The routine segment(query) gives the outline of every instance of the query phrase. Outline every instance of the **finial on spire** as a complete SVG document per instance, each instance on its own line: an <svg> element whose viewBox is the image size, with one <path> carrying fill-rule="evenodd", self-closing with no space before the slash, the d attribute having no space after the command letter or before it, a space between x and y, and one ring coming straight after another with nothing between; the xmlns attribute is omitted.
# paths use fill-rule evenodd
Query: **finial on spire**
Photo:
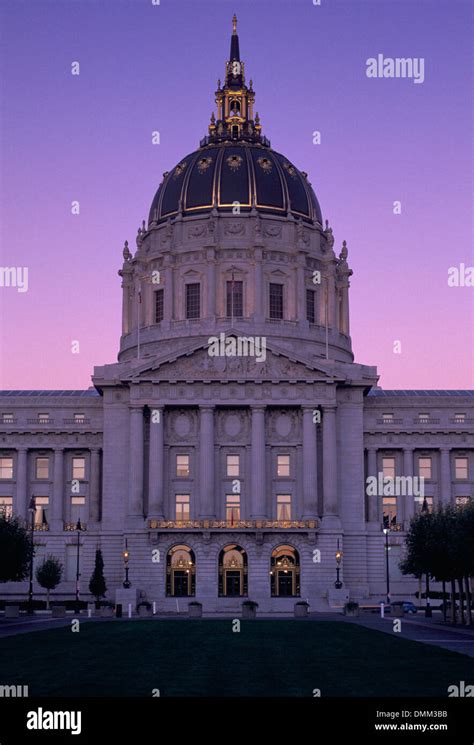
<svg viewBox="0 0 474 745"><path fill-rule="evenodd" d="M233 28L233 34L236 34L237 32L237 17L235 13L232 20Z"/></svg>

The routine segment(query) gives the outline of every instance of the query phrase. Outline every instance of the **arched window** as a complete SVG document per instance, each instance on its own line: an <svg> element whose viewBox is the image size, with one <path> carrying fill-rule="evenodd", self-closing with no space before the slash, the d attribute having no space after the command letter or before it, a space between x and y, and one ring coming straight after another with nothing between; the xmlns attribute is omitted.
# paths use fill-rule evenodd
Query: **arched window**
<svg viewBox="0 0 474 745"><path fill-rule="evenodd" d="M235 139L237 139L239 134L239 127L236 125L235 124L232 128L232 137Z"/></svg>
<svg viewBox="0 0 474 745"><path fill-rule="evenodd" d="M230 115L239 115L241 110L240 101L237 99L232 99L230 102Z"/></svg>
<svg viewBox="0 0 474 745"><path fill-rule="evenodd" d="M223 548L219 555L219 596L234 597L238 597L247 596L247 555L244 549L237 545L232 544Z"/></svg>
<svg viewBox="0 0 474 745"><path fill-rule="evenodd" d="M274 597L295 597L300 595L300 564L298 551L294 547L287 545L281 545L274 549L271 556L271 567L270 571L271 587L271 595Z"/></svg>
<svg viewBox="0 0 474 745"><path fill-rule="evenodd" d="M175 545L168 551L167 558L166 596L187 597L195 595L195 557L194 553L190 547L186 545Z"/></svg>

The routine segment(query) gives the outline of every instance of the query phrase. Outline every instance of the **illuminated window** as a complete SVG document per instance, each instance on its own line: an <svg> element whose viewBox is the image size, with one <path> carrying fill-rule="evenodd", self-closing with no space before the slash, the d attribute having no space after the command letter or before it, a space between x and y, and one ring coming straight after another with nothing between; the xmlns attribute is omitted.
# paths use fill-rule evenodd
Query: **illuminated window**
<svg viewBox="0 0 474 745"><path fill-rule="evenodd" d="M47 526L48 524L49 497L45 496L39 496L34 498L35 502L35 527L39 528Z"/></svg>
<svg viewBox="0 0 474 745"><path fill-rule="evenodd" d="M163 321L164 315L164 289L160 289L154 292L155 298L155 323L159 323Z"/></svg>
<svg viewBox="0 0 474 745"><path fill-rule="evenodd" d="M77 423L85 423L85 415L82 413L75 413L74 416L74 422Z"/></svg>
<svg viewBox="0 0 474 745"><path fill-rule="evenodd" d="M427 424L430 420L430 414L428 413L419 413L418 415L418 419L419 423Z"/></svg>
<svg viewBox="0 0 474 745"><path fill-rule="evenodd" d="M7 517L12 517L13 497L6 497L0 496L0 515L3 515Z"/></svg>
<svg viewBox="0 0 474 745"><path fill-rule="evenodd" d="M455 457L455 479L468 479L468 461L467 457Z"/></svg>
<svg viewBox="0 0 474 745"><path fill-rule="evenodd" d="M247 556L245 550L236 544L231 544L222 549L219 556L219 583L218 592L219 596L247 596Z"/></svg>
<svg viewBox="0 0 474 745"><path fill-rule="evenodd" d="M6 413L2 414L2 423L5 424L13 424L14 422L14 417L12 413Z"/></svg>
<svg viewBox="0 0 474 745"><path fill-rule="evenodd" d="M243 281L226 281L226 313L227 317L243 317Z"/></svg>
<svg viewBox="0 0 474 745"><path fill-rule="evenodd" d="M390 424L394 422L394 414L392 413L382 413L382 422L385 424Z"/></svg>
<svg viewBox="0 0 474 745"><path fill-rule="evenodd" d="M277 495L277 521L287 521L291 520L291 495Z"/></svg>
<svg viewBox="0 0 474 745"><path fill-rule="evenodd" d="M287 545L281 545L274 549L271 556L270 574L271 590L271 596L280 596L295 597L300 595L300 566L299 553L293 546Z"/></svg>
<svg viewBox="0 0 474 745"><path fill-rule="evenodd" d="M45 424L49 423L50 419L49 413L39 413L38 416L38 422L41 424Z"/></svg>
<svg viewBox="0 0 474 745"><path fill-rule="evenodd" d="M314 324L316 319L315 307L315 303L316 295L315 291L310 289L306 289L306 317L309 322Z"/></svg>
<svg viewBox="0 0 474 745"><path fill-rule="evenodd" d="M176 456L176 473L177 477L189 477L190 472L189 461L189 455L185 454L180 454Z"/></svg>
<svg viewBox="0 0 474 745"><path fill-rule="evenodd" d="M240 495L236 494L226 495L226 521L229 523L234 524L240 520Z"/></svg>
<svg viewBox="0 0 474 745"><path fill-rule="evenodd" d="M383 528L393 528L397 523L397 501L396 497L383 497Z"/></svg>
<svg viewBox="0 0 474 745"><path fill-rule="evenodd" d="M49 459L46 457L36 457L36 464L35 475L36 479L49 479Z"/></svg>
<svg viewBox="0 0 474 745"><path fill-rule="evenodd" d="M269 288L269 317L272 319L283 319L283 285L275 283L270 283Z"/></svg>
<svg viewBox="0 0 474 745"><path fill-rule="evenodd" d="M228 477L238 477L240 472L240 456L235 454L226 456L226 469Z"/></svg>
<svg viewBox="0 0 474 745"><path fill-rule="evenodd" d="M84 521L84 517L85 497L83 496L71 496L71 522L77 524L78 520Z"/></svg>
<svg viewBox="0 0 474 745"><path fill-rule="evenodd" d="M282 477L290 477L290 455L277 455L277 476Z"/></svg>
<svg viewBox="0 0 474 745"><path fill-rule="evenodd" d="M415 511L419 513L424 512L432 512L433 508L433 497L429 496L425 497L420 497L418 496L414 498L415 506Z"/></svg>
<svg viewBox="0 0 474 745"><path fill-rule="evenodd" d="M419 476L428 479L432 479L432 461L431 457L420 457L418 460Z"/></svg>
<svg viewBox="0 0 474 745"><path fill-rule="evenodd" d="M176 545L171 548L167 555L167 563L166 592L166 596L191 596L195 595L195 574L196 566L194 553L190 547L186 545Z"/></svg>
<svg viewBox="0 0 474 745"><path fill-rule="evenodd" d="M469 505L471 501L471 497L469 496L457 496L456 499L456 507L463 507Z"/></svg>
<svg viewBox="0 0 474 745"><path fill-rule="evenodd" d="M395 458L391 457L382 457L382 469L384 478L395 478Z"/></svg>
<svg viewBox="0 0 474 745"><path fill-rule="evenodd" d="M196 319L200 318L200 283L190 283L186 285L186 319Z"/></svg>
<svg viewBox="0 0 474 745"><path fill-rule="evenodd" d="M0 479L13 479L13 458L9 457L0 458Z"/></svg>
<svg viewBox="0 0 474 745"><path fill-rule="evenodd" d="M176 521L189 521L190 517L190 495L182 495L178 494L175 498L176 514Z"/></svg>
<svg viewBox="0 0 474 745"><path fill-rule="evenodd" d="M457 413L454 415L454 419L455 423L465 423L466 419L466 414L464 413Z"/></svg>
<svg viewBox="0 0 474 745"><path fill-rule="evenodd" d="M85 479L85 457L73 457L72 462L72 479L76 479L81 480Z"/></svg>

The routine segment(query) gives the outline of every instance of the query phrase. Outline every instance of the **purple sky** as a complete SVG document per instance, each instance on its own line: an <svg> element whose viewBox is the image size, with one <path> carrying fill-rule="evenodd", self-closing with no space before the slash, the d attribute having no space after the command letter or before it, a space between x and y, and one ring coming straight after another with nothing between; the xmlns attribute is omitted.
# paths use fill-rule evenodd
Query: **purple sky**
<svg viewBox="0 0 474 745"><path fill-rule="evenodd" d="M0 112L0 265L29 267L29 292L0 287L0 388L86 388L94 365L116 360L121 323L120 265L124 238L133 246L138 225L147 214L163 170L169 170L206 135L217 77L223 78L234 11L238 16L241 54L256 91L256 107L271 145L307 172L335 236L337 250L346 238L352 267L351 332L357 362L377 365L385 388L474 388L473 329L473 287L447 287L448 267L474 264L472 248L472 54L472 3L468 0L325 0L315 7L311 0L191 0L162 0L158 7L149 0L0 0L1 107ZM366 60L381 53L386 57L424 57L426 81L419 85L408 79L367 79ZM80 61L81 76L71 76L71 61ZM160 130L161 145L151 145L151 131ZM71 201L80 200L80 216L71 215ZM313 130L322 132L322 145L312 145ZM402 201L402 215L393 215L393 201ZM80 354L71 354L71 341L80 341ZM401 340L402 354L392 353L394 340Z"/></svg>

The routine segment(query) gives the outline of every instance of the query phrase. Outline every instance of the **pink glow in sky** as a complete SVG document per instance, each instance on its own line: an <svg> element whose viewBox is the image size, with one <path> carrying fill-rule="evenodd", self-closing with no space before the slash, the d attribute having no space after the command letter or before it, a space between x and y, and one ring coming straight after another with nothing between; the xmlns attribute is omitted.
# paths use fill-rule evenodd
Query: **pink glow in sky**
<svg viewBox="0 0 474 745"><path fill-rule="evenodd" d="M256 107L271 145L308 173L323 210L333 229L338 251L345 238L353 274L350 297L353 346L357 362L377 365L385 388L474 388L474 287L448 287L448 267L474 264L472 235L472 82L472 4L467 0L325 0L317 7L309 0L251 0L173 1L154 6L150 0L38 0L34 3L4 2L0 5L1 106L0 111L0 265L29 267L29 292L0 287L0 389L88 388L93 366L116 360L121 323L120 269L124 239L133 246L137 228L147 214L163 171L169 170L205 136L218 76L223 79L234 11L238 16L241 54L256 91ZM424 57L425 81L419 85L408 79L368 79L365 60L380 53L387 57ZM80 76L71 76L71 62L80 61ZM80 216L71 215L71 201L80 201ZM161 145L152 145L152 131L160 130ZM401 200L402 214L392 214L395 200ZM314 130L321 131L321 145L313 145ZM402 354L392 353L395 340L401 341ZM71 354L71 343L80 342L80 354Z"/></svg>

